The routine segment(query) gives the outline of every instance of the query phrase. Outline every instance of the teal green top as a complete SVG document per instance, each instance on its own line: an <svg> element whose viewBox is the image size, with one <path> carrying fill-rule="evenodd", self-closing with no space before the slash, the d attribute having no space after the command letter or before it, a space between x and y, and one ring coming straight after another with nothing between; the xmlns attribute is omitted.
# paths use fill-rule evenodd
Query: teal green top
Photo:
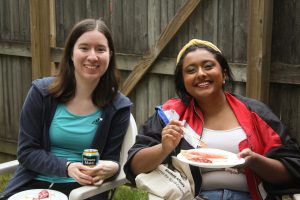
<svg viewBox="0 0 300 200"><path fill-rule="evenodd" d="M55 154L56 156L65 158L69 161L76 162L81 162L83 150L89 148L95 135L96 131L98 127L98 124L101 119L102 110L99 109L95 112L91 113L87 115L77 115L70 113L67 109L64 104L59 104L57 108L52 122L50 128L49 132L51 145L51 153ZM72 178L43 175L39 174L35 179L49 182L58 183L74 182L76 181Z"/></svg>

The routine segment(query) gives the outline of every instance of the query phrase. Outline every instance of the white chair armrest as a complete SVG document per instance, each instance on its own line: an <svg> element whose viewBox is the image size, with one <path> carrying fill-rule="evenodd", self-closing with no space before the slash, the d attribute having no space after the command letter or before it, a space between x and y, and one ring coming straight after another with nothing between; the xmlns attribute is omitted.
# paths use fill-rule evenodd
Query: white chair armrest
<svg viewBox="0 0 300 200"><path fill-rule="evenodd" d="M118 176L115 180L108 182L106 182L99 186L83 186L76 189L72 190L69 196L69 200L80 200L88 198L104 192L115 188L121 185L123 185L130 182L124 177L126 176Z"/></svg>
<svg viewBox="0 0 300 200"><path fill-rule="evenodd" d="M300 200L300 193L298 194L294 194L293 196L293 200Z"/></svg>
<svg viewBox="0 0 300 200"><path fill-rule="evenodd" d="M155 195L151 193L148 193L148 200L164 200L164 199Z"/></svg>
<svg viewBox="0 0 300 200"><path fill-rule="evenodd" d="M19 164L20 163L16 160L12 160L14 161L11 161L3 163L0 164L0 174L3 174L10 173L14 172Z"/></svg>

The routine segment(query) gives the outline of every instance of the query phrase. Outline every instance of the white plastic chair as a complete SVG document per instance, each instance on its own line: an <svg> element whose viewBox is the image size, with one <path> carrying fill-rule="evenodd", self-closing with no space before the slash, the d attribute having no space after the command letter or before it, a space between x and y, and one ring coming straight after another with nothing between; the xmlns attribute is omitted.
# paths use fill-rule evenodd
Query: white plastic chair
<svg viewBox="0 0 300 200"><path fill-rule="evenodd" d="M163 198L159 197L154 194L150 193L148 193L148 200L165 200Z"/></svg>
<svg viewBox="0 0 300 200"><path fill-rule="evenodd" d="M127 153L130 147L134 144L135 140L135 136L137 135L137 128L136 123L134 118L131 113L130 118L130 120L128 128L123 142L120 154L120 165L121 169L119 174L114 181L106 182L99 186L83 186L79 188L72 190L69 196L69 200L82 200L96 195L115 188L119 186L130 182L126 179L126 178L125 174L123 170L123 167L127 159ZM17 160L7 162L3 163L0 164L0 175L2 174L11 173L15 171L19 163Z"/></svg>

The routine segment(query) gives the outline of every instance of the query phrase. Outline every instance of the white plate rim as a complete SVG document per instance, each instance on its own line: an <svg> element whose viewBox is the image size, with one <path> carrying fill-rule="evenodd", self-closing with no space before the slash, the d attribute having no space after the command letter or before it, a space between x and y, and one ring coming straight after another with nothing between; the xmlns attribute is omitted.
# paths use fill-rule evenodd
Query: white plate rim
<svg viewBox="0 0 300 200"><path fill-rule="evenodd" d="M219 149L211 148L201 148L197 149L193 149L197 151L208 152L220 153L225 154L232 158L232 159L229 158L230 161L214 163L203 163L199 162L191 161L187 159L180 153L177 156L178 159L183 162L194 166L205 168L226 168L233 167L235 166L244 164L245 160L244 158L237 158L237 155L231 152Z"/></svg>
<svg viewBox="0 0 300 200"><path fill-rule="evenodd" d="M15 194L8 198L8 200L19 200L26 199L26 197L23 196L27 195L31 198L27 198L28 199L32 199L31 194L34 197L38 197L38 193L43 190L47 190L51 196L51 194L55 194L56 198L54 198L50 196L49 200L68 200L68 197L64 194L61 192L55 190L49 189L31 189L23 191L22 191Z"/></svg>

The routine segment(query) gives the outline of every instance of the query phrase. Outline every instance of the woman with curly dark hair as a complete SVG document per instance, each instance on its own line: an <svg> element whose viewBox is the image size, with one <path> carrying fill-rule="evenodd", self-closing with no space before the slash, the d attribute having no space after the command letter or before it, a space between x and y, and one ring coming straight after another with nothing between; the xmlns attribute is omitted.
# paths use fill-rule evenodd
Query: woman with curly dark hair
<svg viewBox="0 0 300 200"><path fill-rule="evenodd" d="M233 94L230 91L233 79L229 65L219 48L207 41L193 39L184 46L178 54L175 75L175 87L179 98L173 98L156 108L156 112L141 128L135 144L129 151L128 160L124 168L128 179L135 184L135 177L142 173L147 173L155 169L162 163L168 162L171 156L175 156L182 150L202 148L206 147L214 149L220 149L236 154L238 158L243 158L245 162L236 168L228 170L224 167L213 168L190 166L194 181L194 188L196 199L230 200L234 199L245 200L254 200L265 199L267 194L269 199L273 199L275 195L300 191L300 149L298 143L289 136L286 128L267 106L256 100Z"/></svg>

